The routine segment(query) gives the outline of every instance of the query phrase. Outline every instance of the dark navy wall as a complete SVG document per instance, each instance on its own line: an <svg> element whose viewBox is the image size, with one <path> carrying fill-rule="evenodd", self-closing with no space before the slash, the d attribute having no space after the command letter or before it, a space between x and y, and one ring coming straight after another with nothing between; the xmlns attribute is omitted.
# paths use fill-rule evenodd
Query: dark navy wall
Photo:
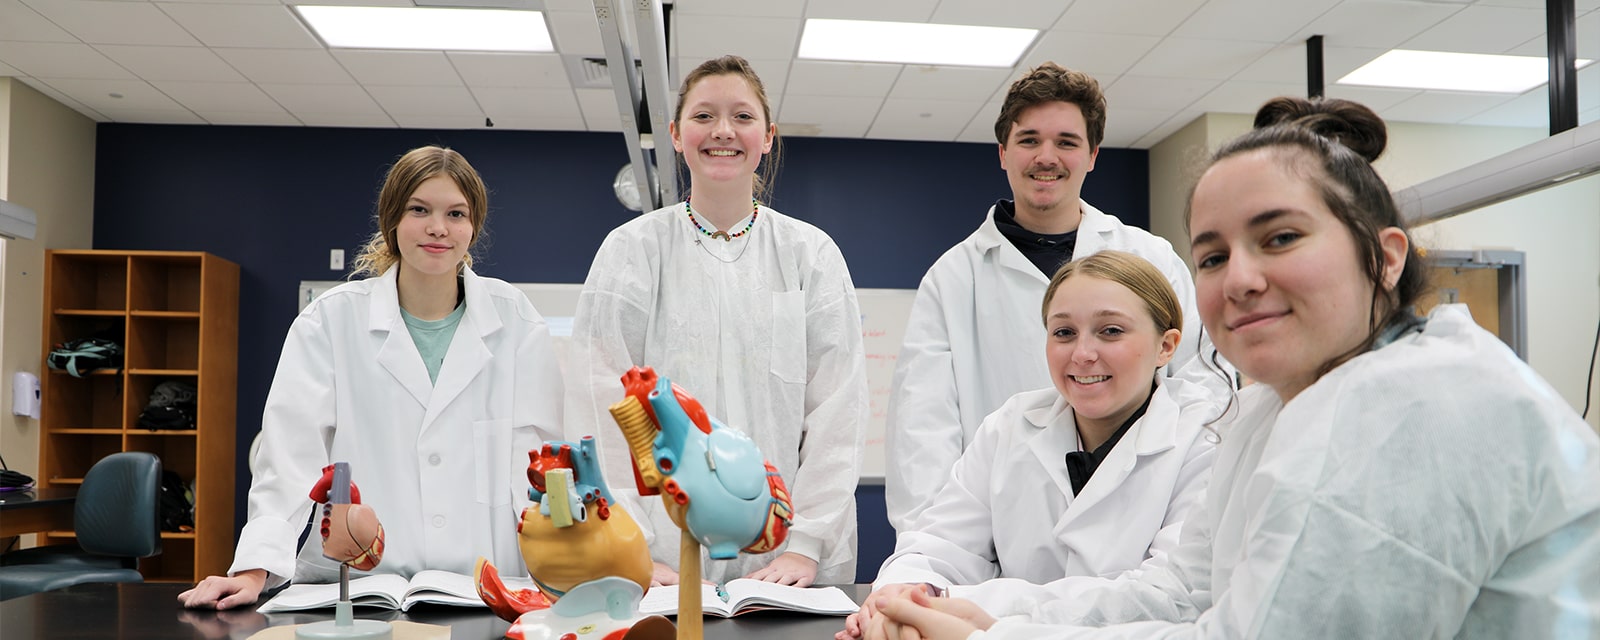
<svg viewBox="0 0 1600 640"><path fill-rule="evenodd" d="M583 282L593 254L609 230L633 216L612 195L611 180L628 158L621 135L616 133L236 127L105 124L98 126L95 190L94 248L208 251L241 265L238 383L238 523L242 526L248 482L245 452L256 432L282 342L294 315L299 281L339 279L344 274L327 270L328 250L341 247L350 258L374 230L372 206L388 166L406 149L440 143L462 152L483 176L490 190L487 244L475 251L477 272L513 282ZM809 138L786 138L772 206L821 227L840 244L857 287L915 288L925 270L943 251L975 230L992 201L1010 194L994 145ZM1103 149L1083 191L1086 200L1132 224L1148 228L1147 153L1142 150ZM863 522L863 545L880 544L888 524ZM868 500L882 501L880 487ZM877 566L862 566L869 578Z"/></svg>

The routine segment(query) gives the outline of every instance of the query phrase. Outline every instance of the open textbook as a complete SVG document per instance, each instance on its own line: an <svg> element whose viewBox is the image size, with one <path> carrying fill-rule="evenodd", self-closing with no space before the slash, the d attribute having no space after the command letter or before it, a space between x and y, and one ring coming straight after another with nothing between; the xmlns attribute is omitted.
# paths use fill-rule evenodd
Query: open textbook
<svg viewBox="0 0 1600 640"><path fill-rule="evenodd" d="M750 579L741 578L727 582L723 587L726 598L722 597L715 586L702 584L702 608L705 614L721 617L730 617L757 610L778 610L827 615L843 616L857 611L860 606L837 587L805 588L781 585ZM678 615L679 586L651 587L640 604L640 614Z"/></svg>
<svg viewBox="0 0 1600 640"><path fill-rule="evenodd" d="M354 606L368 606L406 610L419 603L428 603L469 607L486 607L478 595L472 576L437 570L423 570L408 580L396 574L369 575L350 579L350 598ZM256 610L263 613L303 610L334 607L339 598L339 584L293 584L273 597ZM506 586L511 589L532 588L533 584L530 578L503 576Z"/></svg>

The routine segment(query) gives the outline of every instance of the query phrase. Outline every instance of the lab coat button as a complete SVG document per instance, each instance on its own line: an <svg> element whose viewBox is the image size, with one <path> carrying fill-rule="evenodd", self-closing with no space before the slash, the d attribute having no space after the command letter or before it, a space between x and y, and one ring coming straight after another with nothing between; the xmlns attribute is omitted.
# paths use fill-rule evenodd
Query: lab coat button
<svg viewBox="0 0 1600 640"><path fill-rule="evenodd" d="M441 457L436 453L429 456L428 460L431 465L438 466L441 461Z"/></svg>
<svg viewBox="0 0 1600 640"><path fill-rule="evenodd" d="M432 518L433 525L437 528L443 528L445 525L445 517L441 515L437 515Z"/></svg>

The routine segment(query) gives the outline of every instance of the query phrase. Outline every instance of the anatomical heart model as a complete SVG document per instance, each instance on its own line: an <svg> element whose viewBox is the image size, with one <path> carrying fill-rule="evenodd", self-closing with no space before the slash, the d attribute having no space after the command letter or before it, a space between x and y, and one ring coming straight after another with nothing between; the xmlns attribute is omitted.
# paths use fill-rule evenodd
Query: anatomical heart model
<svg viewBox="0 0 1600 640"><path fill-rule="evenodd" d="M373 569L380 563L384 548L384 532L375 512L361 503L359 490L352 480L349 463L336 462L325 467L322 475L310 492L310 499L321 504L319 529L324 556L340 563L339 597L334 620L318 622L295 627L296 640L387 640L392 637L391 624L379 620L355 619L349 595L349 569L354 568L365 571Z"/></svg>
<svg viewBox="0 0 1600 640"><path fill-rule="evenodd" d="M509 590L493 565L480 557L474 572L479 595L498 616L513 623L505 636L519 640L538 640L582 637L600 640L664 640L673 636L673 624L662 616L639 617L637 605L651 582L652 563L643 534L631 516L612 500L601 472L592 435L577 443L555 441L529 453L529 498L536 503L523 511L517 530L523 559L538 589Z"/></svg>
<svg viewBox="0 0 1600 640"><path fill-rule="evenodd" d="M642 495L661 495L668 514L683 532L680 544L680 584L695 585L701 581L700 550L703 544L712 559L729 559L741 552L764 553L778 548L785 540L793 513L787 490L775 467L765 460L752 439L708 416L698 400L649 368L635 367L621 377L627 396L609 409L628 441L634 464L635 479ZM688 588L679 590L678 639L700 639L702 632L700 590Z"/></svg>

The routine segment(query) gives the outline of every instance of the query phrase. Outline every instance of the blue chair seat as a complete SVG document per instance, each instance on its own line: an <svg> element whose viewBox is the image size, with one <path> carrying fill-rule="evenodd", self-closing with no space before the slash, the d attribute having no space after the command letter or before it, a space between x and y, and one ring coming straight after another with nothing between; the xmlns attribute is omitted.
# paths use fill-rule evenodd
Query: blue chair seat
<svg viewBox="0 0 1600 640"><path fill-rule="evenodd" d="M89 567L91 566L55 563L35 565L9 565L0 572L0 601L46 591L50 591L80 584L95 583L137 583L143 581L142 573L134 569Z"/></svg>

